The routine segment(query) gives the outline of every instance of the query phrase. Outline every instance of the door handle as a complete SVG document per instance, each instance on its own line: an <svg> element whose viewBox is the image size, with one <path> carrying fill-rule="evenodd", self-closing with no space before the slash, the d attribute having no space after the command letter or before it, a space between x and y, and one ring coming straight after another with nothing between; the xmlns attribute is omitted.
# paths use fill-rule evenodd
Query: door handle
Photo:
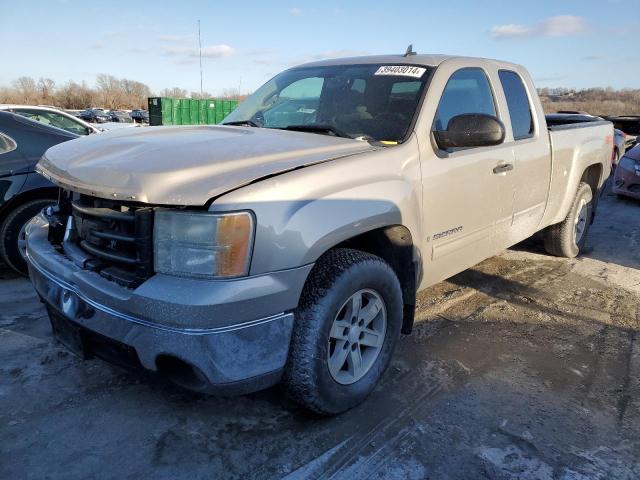
<svg viewBox="0 0 640 480"><path fill-rule="evenodd" d="M493 173L496 174L505 173L514 169L513 164L500 164L493 168Z"/></svg>

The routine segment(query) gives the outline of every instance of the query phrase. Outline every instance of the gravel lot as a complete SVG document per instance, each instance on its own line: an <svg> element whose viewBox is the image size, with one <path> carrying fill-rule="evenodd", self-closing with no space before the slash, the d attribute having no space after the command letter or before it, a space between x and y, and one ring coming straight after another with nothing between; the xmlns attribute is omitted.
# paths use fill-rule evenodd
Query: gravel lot
<svg viewBox="0 0 640 480"><path fill-rule="evenodd" d="M46 315L27 281L0 267L0 478L68 479L81 478L214 478L483 479L640 479L640 204L606 194L589 239L590 252L574 261L545 256L537 240L530 240L420 294L415 334L402 338L391 367L373 396L359 408L333 419L312 417L284 401L278 388L248 396L228 399L191 394L149 375L126 372L97 360L81 361L68 353L53 340Z"/></svg>

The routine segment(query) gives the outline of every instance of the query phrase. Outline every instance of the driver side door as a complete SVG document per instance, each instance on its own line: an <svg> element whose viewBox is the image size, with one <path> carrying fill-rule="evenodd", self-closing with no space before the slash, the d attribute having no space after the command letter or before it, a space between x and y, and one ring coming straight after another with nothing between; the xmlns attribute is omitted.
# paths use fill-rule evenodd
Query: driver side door
<svg viewBox="0 0 640 480"><path fill-rule="evenodd" d="M439 149L432 135L427 158L422 162L423 180L423 212L427 238L427 256L432 264L425 268L425 279L430 284L440 281L464 270L495 254L497 247L496 237L500 229L510 228L513 203L512 177L501 166L514 164L511 147L503 145L446 150ZM463 114L486 114L499 117L499 111L489 75L483 68L460 68L451 74L442 92L433 121L432 130L446 130L452 117Z"/></svg>

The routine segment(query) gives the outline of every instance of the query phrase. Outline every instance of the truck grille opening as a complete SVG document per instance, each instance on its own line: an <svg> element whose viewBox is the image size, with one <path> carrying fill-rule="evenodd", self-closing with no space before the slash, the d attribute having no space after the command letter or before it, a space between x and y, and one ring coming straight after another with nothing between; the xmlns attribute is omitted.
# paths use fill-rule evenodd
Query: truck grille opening
<svg viewBox="0 0 640 480"><path fill-rule="evenodd" d="M153 208L122 202L106 200L79 194L71 202L71 214L73 218L74 233L71 241L81 249L88 258L83 267L97 272L104 277L130 288L134 288L153 274Z"/></svg>

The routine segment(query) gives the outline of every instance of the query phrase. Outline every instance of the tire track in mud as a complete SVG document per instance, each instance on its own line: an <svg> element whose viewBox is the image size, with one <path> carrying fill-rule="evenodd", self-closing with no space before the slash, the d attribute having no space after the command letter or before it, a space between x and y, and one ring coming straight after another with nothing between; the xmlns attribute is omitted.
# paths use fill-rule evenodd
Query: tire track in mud
<svg viewBox="0 0 640 480"><path fill-rule="evenodd" d="M387 451L395 452L395 445L405 437L403 425L413 424L418 417L414 415L424 406L426 401L435 396L444 390L444 382L438 382L422 392L418 393L424 386L418 382L411 390L405 392L407 396L412 396L413 400L407 404L400 414L389 417L382 421L377 423L363 435L352 439L317 467L314 472L309 472L304 465L287 476L285 480L296 480L306 478L313 478L317 480L329 480L338 478L355 462L365 461L365 465L373 460L380 452ZM369 448L375 448L375 445L383 445L368 456L362 454ZM365 473L362 471L357 471L352 473L360 477ZM349 478L358 478L353 476Z"/></svg>
<svg viewBox="0 0 640 480"><path fill-rule="evenodd" d="M635 331L633 331L628 333L629 339L629 343L627 351L625 353L626 360L622 386L619 398L617 404L618 426L621 427L623 426L625 414L629 403L632 397L630 392L632 356L634 352L634 348L637 335Z"/></svg>
<svg viewBox="0 0 640 480"><path fill-rule="evenodd" d="M456 365L456 369L453 374L427 388L418 381L408 389L403 389L403 397L412 399L408 404L404 405L400 413L375 424L366 433L352 437L343 442L338 449L334 447L286 476L286 480L295 480L305 478L313 478L317 480L330 480L346 474L350 478L368 478L395 457L397 453L412 444L411 439L414 434L420 432L420 420L429 415L429 410L424 408L427 402L445 390L449 384L459 382L470 373L461 366ZM441 302L437 300L420 310L420 318L440 318L446 321L446 312L477 295L488 295L478 287L466 286L442 293L437 297L446 299ZM547 266L527 265L522 268L500 275L503 280L513 280L536 271L541 275L530 285L557 280L568 273L562 265ZM508 297L499 299L481 307L481 312L495 304L509 301L509 297L519 292L509 292ZM412 373L411 369L398 380L402 381ZM523 287L529 286L526 282L522 282ZM398 390L399 385L393 387Z"/></svg>

